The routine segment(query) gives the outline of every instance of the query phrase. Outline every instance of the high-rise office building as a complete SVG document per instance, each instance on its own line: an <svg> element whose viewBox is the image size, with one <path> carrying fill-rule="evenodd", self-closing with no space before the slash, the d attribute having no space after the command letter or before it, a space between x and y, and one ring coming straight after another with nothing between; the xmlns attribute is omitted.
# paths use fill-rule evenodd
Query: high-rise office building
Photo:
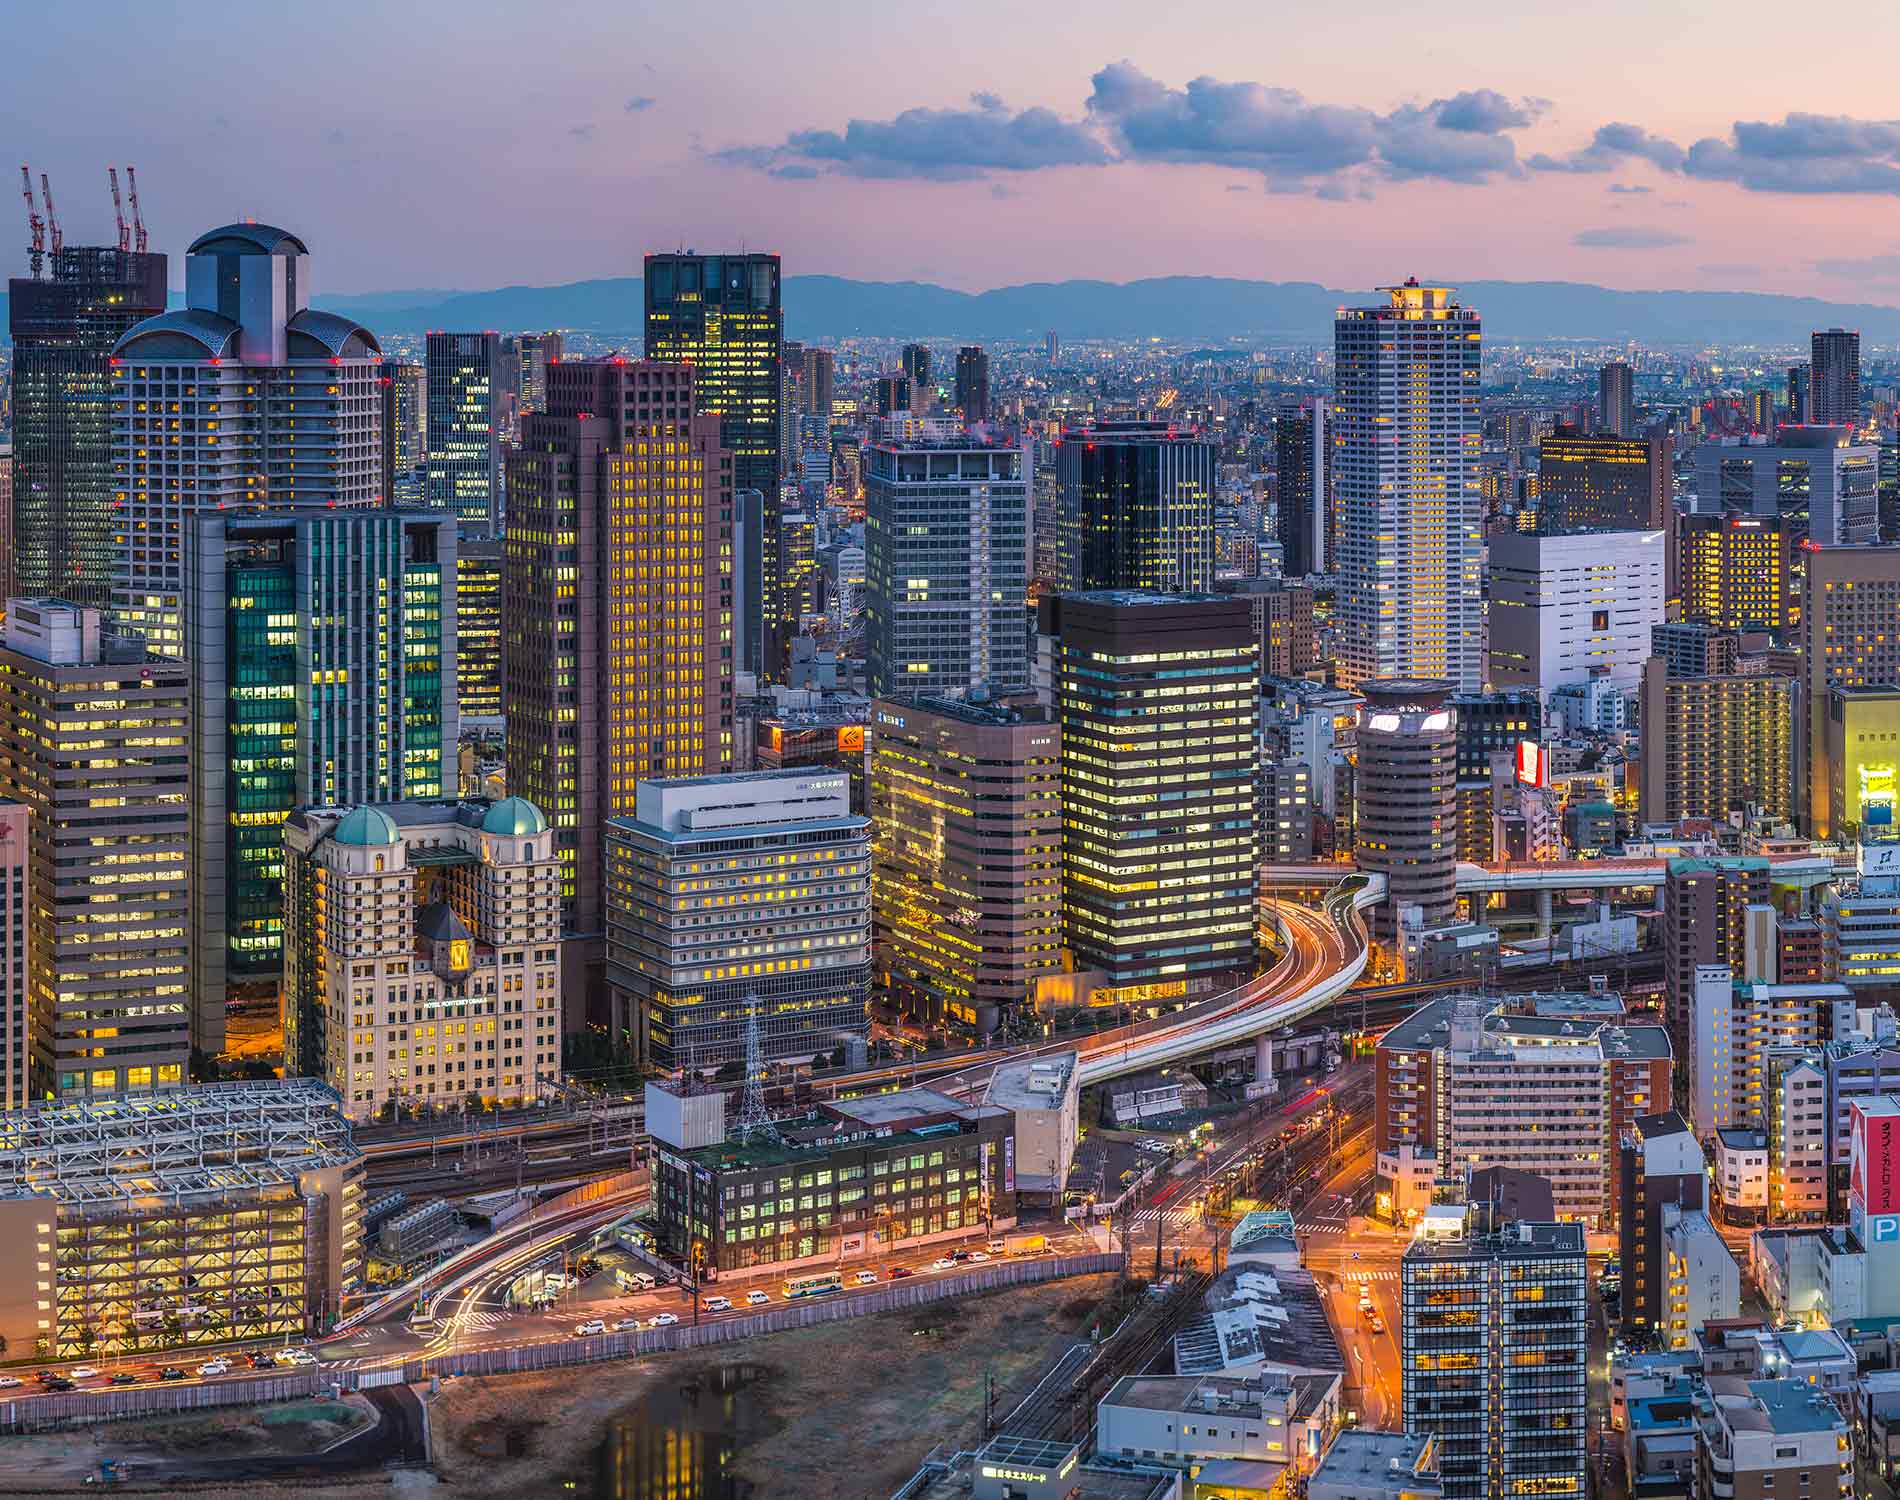
<svg viewBox="0 0 1900 1500"><path fill-rule="evenodd" d="M379 376L382 407L383 494L387 503L418 507L426 503L426 445L428 416L424 365L397 359L384 359Z"/></svg>
<svg viewBox="0 0 1900 1500"><path fill-rule="evenodd" d="M436 512L298 507L285 510L203 513L192 522L193 573L187 586L193 713L191 908L193 1008L201 1016L220 1014L228 1001L275 999L283 961L283 822L300 806L451 796L458 787L454 519Z"/></svg>
<svg viewBox="0 0 1900 1500"><path fill-rule="evenodd" d="M167 256L105 247L62 247L51 254L51 279L20 278L9 281L9 328L13 351L11 400L14 479L9 519L12 579L8 591L26 597L56 597L100 609L111 602L117 567L117 520L113 433L114 399L110 358L119 339L136 323L166 310Z"/></svg>
<svg viewBox="0 0 1900 1500"><path fill-rule="evenodd" d="M878 700L873 706L868 746L873 852L874 963L885 991L905 1012L968 1036L989 1035L1022 1016L1037 978L1057 970L1060 945L1061 817L1058 728L1049 718L988 703L964 703L925 697Z"/></svg>
<svg viewBox="0 0 1900 1500"><path fill-rule="evenodd" d="M29 902L32 838L30 807L24 802L0 795L0 1097L8 1111L24 1108L31 1100L31 973L28 956L31 920Z"/></svg>
<svg viewBox="0 0 1900 1500"><path fill-rule="evenodd" d="M1651 654L1663 660L1665 677L1711 677L1733 675L1739 668L1741 636L1738 632L1719 628L1704 621L1666 621L1651 628Z"/></svg>
<svg viewBox="0 0 1900 1500"><path fill-rule="evenodd" d="M1827 781L1829 836L1840 843L1900 839L1900 686L1891 681L1861 685L1838 684L1829 688L1818 753Z"/></svg>
<svg viewBox="0 0 1900 1500"><path fill-rule="evenodd" d="M100 612L55 600L9 600L0 657L0 794L26 804L31 814L28 962L32 1093L64 1099L182 1085L193 1048L215 1055L224 1043L223 1006L194 1015L187 1006L191 747L189 681L185 665L150 654L141 641L105 634Z"/></svg>
<svg viewBox="0 0 1900 1500"><path fill-rule="evenodd" d="M730 454L733 491L755 490L762 499L757 535L744 538L743 575L735 581L735 594L743 613L743 657L735 664L769 681L777 679L787 637L784 622L773 614L783 595L779 566L781 349L783 330L779 257L767 254L705 256L689 253L648 255L645 261L645 353L648 360L691 363L694 412L719 415L721 444Z"/></svg>
<svg viewBox="0 0 1900 1500"><path fill-rule="evenodd" d="M539 334L520 334L509 341L516 360L515 387L517 394L517 420L535 412L545 410L547 405L547 370L549 365L561 361L564 351L564 336L556 331Z"/></svg>
<svg viewBox="0 0 1900 1500"><path fill-rule="evenodd" d="M850 811L849 776L841 771L794 768L745 774L641 781L632 814L609 819L606 832L607 964L613 1031L634 1036L636 1056L660 1069L723 1065L746 1057L748 1020L756 1009L766 1060L821 1057L866 1037L871 970L870 821Z"/></svg>
<svg viewBox="0 0 1900 1500"><path fill-rule="evenodd" d="M1329 512L1327 476L1329 471L1324 402L1316 400L1282 407L1275 419L1276 487L1276 534L1282 546L1282 576L1296 578L1326 571Z"/></svg>
<svg viewBox="0 0 1900 1500"><path fill-rule="evenodd" d="M955 403L966 424L977 425L988 422L990 414L990 362L988 352L981 346L972 345L958 348L955 379Z"/></svg>
<svg viewBox="0 0 1900 1500"><path fill-rule="evenodd" d="M1388 288L1385 306L1343 309L1335 324L1335 390L1332 421L1333 482L1341 512L1339 572L1340 684L1350 688L1375 677L1448 678L1459 692L1479 690L1483 675L1482 502L1479 487L1481 428L1479 418L1480 321L1478 313L1455 302L1451 289L1407 284Z"/></svg>
<svg viewBox="0 0 1900 1500"><path fill-rule="evenodd" d="M1842 545L1878 541L1878 445L1854 442L1850 426L1782 426L1773 443L1710 441L1697 448L1697 510L1703 513L1721 512L1763 518L1787 517L1803 523L1807 538L1819 545Z"/></svg>
<svg viewBox="0 0 1900 1500"><path fill-rule="evenodd" d="M1674 822L1690 818L1725 822L1730 811L1754 804L1778 819L1794 819L1800 802L1795 783L1798 685L1794 678L1770 675L1670 676L1665 659L1652 656L1643 668L1641 687L1641 816L1645 821Z"/></svg>
<svg viewBox="0 0 1900 1500"><path fill-rule="evenodd" d="M14 596L15 551L12 531L14 518L12 509L14 465L11 442L0 442L0 599Z"/></svg>
<svg viewBox="0 0 1900 1500"><path fill-rule="evenodd" d="M1814 332L1811 337L1811 376L1808 421L1817 424L1858 427L1861 415L1860 338L1858 331L1834 328Z"/></svg>
<svg viewBox="0 0 1900 1500"><path fill-rule="evenodd" d="M1747 907L1763 905L1769 898L1768 861L1759 857L1735 857L1716 860L1681 859L1669 861L1662 893L1665 1015L1676 1060L1685 1064L1691 1055L1697 966L1720 964L1741 976L1745 969Z"/></svg>
<svg viewBox="0 0 1900 1500"><path fill-rule="evenodd" d="M866 453L865 585L868 682L873 695L910 694L961 697L982 689L1000 695L1029 686L1030 649L1027 607L1030 525L1026 453L1021 449L964 438L943 442L875 443Z"/></svg>
<svg viewBox="0 0 1900 1500"><path fill-rule="evenodd" d="M1635 436L1634 398L1634 371L1627 362L1611 361L1599 369L1597 412L1599 433L1619 439L1628 439Z"/></svg>
<svg viewBox="0 0 1900 1500"><path fill-rule="evenodd" d="M312 272L308 249L298 237L271 226L243 222L212 230L194 242L186 257L186 307L146 319L127 332L114 349L115 438L120 553L114 612L159 654L183 658L193 522L198 515L250 505L352 507L378 504L384 495L380 345L354 321L309 307Z"/></svg>
<svg viewBox="0 0 1900 1500"><path fill-rule="evenodd" d="M1787 422L1796 425L1805 424L1811 420L1812 398L1811 367L1806 363L1789 366L1787 370Z"/></svg>
<svg viewBox="0 0 1900 1500"><path fill-rule="evenodd" d="M1065 937L1079 969L1105 971L1108 988L1140 1001L1185 994L1221 975L1250 972L1255 952L1256 821L1258 649L1245 599L1096 590L1043 599L1041 629L1054 641L1054 695L1061 736L1063 915Z"/></svg>
<svg viewBox="0 0 1900 1500"><path fill-rule="evenodd" d="M1601 435L1583 436L1567 428L1540 440L1536 519L1538 531L1549 534L1590 531L1666 530L1670 523L1672 476L1664 439L1627 439Z"/></svg>
<svg viewBox="0 0 1900 1500"><path fill-rule="evenodd" d="M1784 631L1797 621L1800 604L1799 582L1808 556L1801 547L1805 528L1792 517L1727 513L1682 515L1678 522L1680 603L1681 618L1729 630L1753 627Z"/></svg>
<svg viewBox="0 0 1900 1500"><path fill-rule="evenodd" d="M907 375L882 375L877 378L874 388L875 406L879 416L886 417L908 413L911 407L911 381Z"/></svg>
<svg viewBox="0 0 1900 1500"><path fill-rule="evenodd" d="M1060 586L1062 591L1125 590L1198 593L1212 588L1214 574L1214 505L1217 447L1192 430L1161 422L1127 422L1065 432L1058 449Z"/></svg>
<svg viewBox="0 0 1900 1500"><path fill-rule="evenodd" d="M460 719L502 722L504 685L503 654L504 544L500 538L468 537L459 541L455 561L456 688Z"/></svg>
<svg viewBox="0 0 1900 1500"><path fill-rule="evenodd" d="M834 352L828 349L806 347L803 356L805 375L801 390L805 414L818 417L822 422L830 423L835 396L834 385Z"/></svg>
<svg viewBox="0 0 1900 1500"><path fill-rule="evenodd" d="M1361 868L1387 877L1387 898L1372 914L1372 929L1383 942L1393 944L1413 911L1419 931L1447 924L1455 911L1455 883L1458 852L1457 780L1458 758L1457 713L1451 702L1453 685L1447 680L1388 678L1361 682L1359 690L1366 696L1357 736L1355 855Z"/></svg>
<svg viewBox="0 0 1900 1500"><path fill-rule="evenodd" d="M922 344L914 343L903 346L900 358L900 368L910 383L913 410L920 413L927 411L932 403L935 392L932 376L932 357L929 348Z"/></svg>
<svg viewBox="0 0 1900 1500"><path fill-rule="evenodd" d="M1545 693L1605 676L1623 690L1635 690L1650 649L1650 630L1665 619L1665 533L1659 530L1546 535L1504 532L1490 538L1488 679L1498 687L1534 687Z"/></svg>
<svg viewBox="0 0 1900 1500"><path fill-rule="evenodd" d="M1799 599L1799 632L1803 711L1807 718L1801 744L1802 784L1808 833L1817 838L1838 837L1836 807L1850 823L1866 821L1857 808L1877 786L1867 788L1842 782L1844 770L1828 760L1829 713L1836 700L1830 690L1900 683L1900 546L1822 547L1801 552L1804 568Z"/></svg>
<svg viewBox="0 0 1900 1500"><path fill-rule="evenodd" d="M286 866L284 1010L289 1065L322 1077L341 1097L348 1117L365 1121L389 1104L533 1103L541 1081L559 1076L561 1043L558 871L549 824L539 810L517 796L491 803L450 798L300 809L280 828Z"/></svg>
<svg viewBox="0 0 1900 1500"><path fill-rule="evenodd" d="M695 416L697 368L681 364L608 359L562 362L549 369L549 410L528 418L508 475L515 506L504 549L504 703L510 788L546 812L557 831L566 932L581 941L572 958L592 964L602 950L601 829L608 816L633 810L637 782L648 778L716 773L731 767L733 752L734 511L733 456L721 445L722 422L710 413ZM566 985L570 1006L592 1002L592 993L570 968Z"/></svg>
<svg viewBox="0 0 1900 1500"><path fill-rule="evenodd" d="M503 397L516 372L505 369L501 335L494 332L429 332L426 343L427 432L426 437L426 500L429 507L447 511L474 535L493 535L501 527L504 496L501 449L508 430Z"/></svg>
<svg viewBox="0 0 1900 1500"><path fill-rule="evenodd" d="M1492 1223L1486 1205L1471 1205L1461 1235L1420 1237L1410 1243L1401 1262L1401 1406L1404 1431L1437 1437L1443 1500L1493 1500L1512 1495L1585 1493L1588 1304L1585 1226L1573 1223Z"/></svg>

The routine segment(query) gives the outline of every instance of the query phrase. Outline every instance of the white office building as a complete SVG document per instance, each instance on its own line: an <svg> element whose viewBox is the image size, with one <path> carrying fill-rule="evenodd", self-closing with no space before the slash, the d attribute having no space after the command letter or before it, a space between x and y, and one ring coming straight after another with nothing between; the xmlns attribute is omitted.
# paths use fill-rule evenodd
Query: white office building
<svg viewBox="0 0 1900 1500"><path fill-rule="evenodd" d="M1687 1348L1701 1329L1712 1320L1734 1318L1740 1313L1740 1269L1731 1251L1705 1212L1666 1202L1661 1206L1663 1251L1666 1280L1663 1316L1663 1335L1668 1348Z"/></svg>
<svg viewBox="0 0 1900 1500"><path fill-rule="evenodd" d="M1767 1053L1786 1048L1812 1048L1853 1035L1856 1016L1852 992L1837 984L1768 984L1736 979L1727 964L1696 965L1693 986L1693 1020L1688 1071L1692 1089L1692 1121L1699 1137L1706 1141L1725 1128L1767 1128L1773 1113Z"/></svg>
<svg viewBox="0 0 1900 1500"><path fill-rule="evenodd" d="M1341 529L1338 563L1339 686L1350 688L1374 678L1449 679L1459 692L1477 692L1483 687L1482 503L1480 493L1481 427L1479 413L1480 321L1478 313L1455 302L1451 288L1421 286L1414 280L1384 290L1385 305L1342 309L1335 322L1335 389L1331 420L1333 479Z"/></svg>
<svg viewBox="0 0 1900 1500"><path fill-rule="evenodd" d="M1602 681L1626 693L1639 688L1643 663L1651 653L1651 627L1664 622L1666 593L1666 532L1657 530L1543 535L1500 533L1490 539L1489 674L1493 688L1530 687L1547 694L1557 689Z"/></svg>
<svg viewBox="0 0 1900 1500"><path fill-rule="evenodd" d="M185 656L183 596L190 573L191 519L201 512L250 505L370 506L383 499L381 348L372 334L348 318L310 308L312 274L308 249L295 235L263 224L240 223L209 231L192 244L186 258L186 305L138 323L121 338L113 353L115 497L122 526L114 608L123 625L143 632L152 651L172 658Z"/></svg>

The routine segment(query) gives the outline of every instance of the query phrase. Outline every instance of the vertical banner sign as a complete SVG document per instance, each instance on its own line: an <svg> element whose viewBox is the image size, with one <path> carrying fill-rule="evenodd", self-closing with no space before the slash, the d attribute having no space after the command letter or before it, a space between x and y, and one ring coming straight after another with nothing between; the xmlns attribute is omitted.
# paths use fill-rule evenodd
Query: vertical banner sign
<svg viewBox="0 0 1900 1500"><path fill-rule="evenodd" d="M1003 1146L1004 1192L1014 1193L1015 1189L1014 1135L1004 1138Z"/></svg>

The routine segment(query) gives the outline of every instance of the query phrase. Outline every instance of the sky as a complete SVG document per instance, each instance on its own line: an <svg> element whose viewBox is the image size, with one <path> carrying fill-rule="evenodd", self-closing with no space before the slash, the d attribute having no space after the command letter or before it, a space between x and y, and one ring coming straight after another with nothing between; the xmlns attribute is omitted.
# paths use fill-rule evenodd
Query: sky
<svg viewBox="0 0 1900 1500"><path fill-rule="evenodd" d="M80 7L7 0L0 138L51 185L71 242L111 242L107 164L136 164L152 246L178 254L202 230L245 216L277 224L307 240L321 291L454 290L635 274L649 249L776 250L787 271L979 289L1041 280L1204 274L1360 288L1404 277L1586 281L1615 287L1761 290L1900 304L1900 129L1883 60L1900 53L1900 11L1870 6L1833 31L1792 25L1785 0L1696 5L1644 0L1312 4L1312 0L1092 0L1088 5L731 0L712 5L644 0L387 0L289 8L218 0L92 0ZM15 239L0 266L24 274L25 205L14 196Z"/></svg>

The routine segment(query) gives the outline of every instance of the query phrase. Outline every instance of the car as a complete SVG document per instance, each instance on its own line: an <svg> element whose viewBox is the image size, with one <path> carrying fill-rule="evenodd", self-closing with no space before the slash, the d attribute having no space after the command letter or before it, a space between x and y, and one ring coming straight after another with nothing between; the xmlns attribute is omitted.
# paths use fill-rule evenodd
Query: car
<svg viewBox="0 0 1900 1500"><path fill-rule="evenodd" d="M593 1319L582 1322L575 1327L574 1332L576 1336L591 1336L604 1334L607 1330L604 1321L599 1319Z"/></svg>
<svg viewBox="0 0 1900 1500"><path fill-rule="evenodd" d="M1356 1251L1351 1251L1351 1259L1356 1260L1354 1261L1361 1259L1360 1252Z"/></svg>
<svg viewBox="0 0 1900 1500"><path fill-rule="evenodd" d="M9 1389L20 1388L25 1383L16 1377L6 1376L0 1376L0 1388Z"/></svg>
<svg viewBox="0 0 1900 1500"><path fill-rule="evenodd" d="M731 1310L733 1305L730 1299L724 1296L712 1296L704 1299L704 1306L706 1310L713 1312L720 1312Z"/></svg>
<svg viewBox="0 0 1900 1500"><path fill-rule="evenodd" d="M248 1356L248 1363L252 1369L273 1369L277 1367L277 1361L270 1353L258 1352Z"/></svg>
<svg viewBox="0 0 1900 1500"><path fill-rule="evenodd" d="M862 1270L856 1273L855 1282L860 1285L874 1285L878 1283L879 1278L876 1272L868 1270Z"/></svg>
<svg viewBox="0 0 1900 1500"><path fill-rule="evenodd" d="M55 1371L43 1369L35 1374L35 1381L43 1385L59 1377Z"/></svg>
<svg viewBox="0 0 1900 1500"><path fill-rule="evenodd" d="M1383 1335L1386 1331L1386 1326L1381 1318L1376 1313L1371 1316L1369 1324L1372 1332L1377 1335Z"/></svg>
<svg viewBox="0 0 1900 1500"><path fill-rule="evenodd" d="M956 1268L956 1262L947 1257L941 1257L931 1263L930 1270L940 1272Z"/></svg>
<svg viewBox="0 0 1900 1500"><path fill-rule="evenodd" d="M642 1326L639 1317L629 1317L617 1320L612 1327L612 1331L618 1333L636 1331Z"/></svg>
<svg viewBox="0 0 1900 1500"><path fill-rule="evenodd" d="M758 1288L748 1292L746 1298L748 1305L756 1306L767 1305L772 1301L768 1293Z"/></svg>
<svg viewBox="0 0 1900 1500"><path fill-rule="evenodd" d="M120 1371L110 1377L109 1383L116 1386L132 1385L139 1383L142 1378L139 1374L131 1371Z"/></svg>
<svg viewBox="0 0 1900 1500"><path fill-rule="evenodd" d="M95 1378L99 1376L101 1372L98 1368L87 1365L81 1365L70 1368L69 1378L76 1380Z"/></svg>
<svg viewBox="0 0 1900 1500"><path fill-rule="evenodd" d="M668 1327L677 1325L680 1321L677 1315L668 1312L655 1315L651 1320L649 1326L654 1327Z"/></svg>
<svg viewBox="0 0 1900 1500"><path fill-rule="evenodd" d="M970 1253L967 1258L970 1263L979 1263L988 1261L991 1257L989 1253L984 1251L976 1251Z"/></svg>
<svg viewBox="0 0 1900 1500"><path fill-rule="evenodd" d="M77 1389L77 1385L73 1380L56 1376L44 1382L44 1389L49 1392L69 1392Z"/></svg>
<svg viewBox="0 0 1900 1500"><path fill-rule="evenodd" d="M960 1264L970 1259L970 1252L959 1250L953 1252L947 1257L951 1262Z"/></svg>
<svg viewBox="0 0 1900 1500"><path fill-rule="evenodd" d="M1372 1315L1375 1311L1375 1306L1370 1298L1362 1297L1358 1304L1358 1309L1361 1314Z"/></svg>
<svg viewBox="0 0 1900 1500"><path fill-rule="evenodd" d="M216 1377L228 1374L231 1367L227 1361L220 1359L215 1359L198 1366L197 1374L204 1377Z"/></svg>
<svg viewBox="0 0 1900 1500"><path fill-rule="evenodd" d="M172 1381L183 1380L187 1378L187 1372L181 1367L164 1367L159 1372L159 1380L164 1381Z"/></svg>
<svg viewBox="0 0 1900 1500"><path fill-rule="evenodd" d="M306 1349L286 1349L278 1353L277 1358L280 1363L295 1366L316 1366L319 1362L316 1356Z"/></svg>
<svg viewBox="0 0 1900 1500"><path fill-rule="evenodd" d="M909 1278L917 1274L912 1268L899 1266L892 1269L890 1275L892 1280Z"/></svg>

